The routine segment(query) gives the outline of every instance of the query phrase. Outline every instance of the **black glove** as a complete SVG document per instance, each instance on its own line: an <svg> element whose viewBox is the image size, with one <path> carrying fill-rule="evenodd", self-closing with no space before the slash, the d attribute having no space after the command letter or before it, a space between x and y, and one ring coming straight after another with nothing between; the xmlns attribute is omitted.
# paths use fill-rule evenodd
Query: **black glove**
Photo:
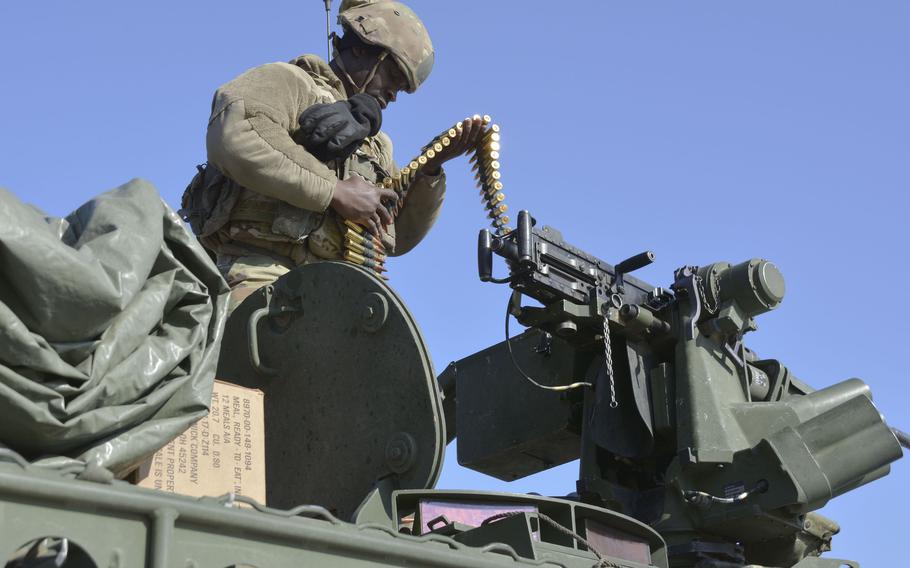
<svg viewBox="0 0 910 568"><path fill-rule="evenodd" d="M299 118L300 129L294 136L295 141L303 146L321 161L336 159L344 160L350 156L367 136L373 136L379 132L382 120L381 107L375 98L366 94L357 94L347 100L333 103L314 105L304 111Z"/></svg>

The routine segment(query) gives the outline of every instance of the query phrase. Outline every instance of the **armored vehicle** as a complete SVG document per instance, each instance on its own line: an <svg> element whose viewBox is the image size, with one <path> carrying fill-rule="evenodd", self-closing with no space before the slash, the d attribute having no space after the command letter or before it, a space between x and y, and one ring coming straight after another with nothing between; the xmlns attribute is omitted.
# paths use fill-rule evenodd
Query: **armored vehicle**
<svg viewBox="0 0 910 568"><path fill-rule="evenodd" d="M216 312L211 337L221 343L217 377L266 393L266 504L238 495L195 499L119 482L100 462L33 464L11 449L0 450L0 556L9 566L126 567L405 566L718 567L750 566L857 567L857 562L823 558L838 524L813 512L835 497L884 476L909 440L884 422L866 385L856 378L815 391L779 361L758 355L743 343L758 316L777 307L785 295L784 279L774 263L761 259L678 268L667 287L654 286L629 275L656 258L648 251L613 266L569 244L557 229L542 226L523 210L513 231L495 235L481 230L477 247L480 280L509 285L511 294L505 315L506 340L448 365L437 378L419 327L398 295L372 272L346 262L327 262L301 267L252 295L229 316L222 340ZM457 437L459 463L499 479L514 480L578 458L578 483L566 496L435 490L445 444ZM504 257L508 275L494 278L493 257ZM528 329L509 339L511 317Z"/></svg>

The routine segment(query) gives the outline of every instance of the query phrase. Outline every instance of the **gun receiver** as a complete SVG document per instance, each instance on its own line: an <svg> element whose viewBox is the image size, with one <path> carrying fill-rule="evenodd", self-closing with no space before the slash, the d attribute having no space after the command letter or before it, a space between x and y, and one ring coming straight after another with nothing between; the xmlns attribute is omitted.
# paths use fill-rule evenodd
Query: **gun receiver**
<svg viewBox="0 0 910 568"><path fill-rule="evenodd" d="M745 346L744 335L758 328L754 318L780 305L786 286L776 265L764 259L678 268L669 289L652 286L628 274L654 261L652 252L643 252L613 266L567 243L557 229L537 226L528 211L520 211L515 229L498 237L483 229L478 242L478 270L481 281L509 284L513 291L507 312L530 330L450 365L439 381L456 402L447 420L457 428L459 463L504 480L516 479L580 457L576 499L626 513L658 529L670 545L671 565L694 565L705 559L725 565L756 564L788 566L827 550L838 525L812 513L831 499L889 473L889 463L900 457L902 447L873 404L868 386L854 378L817 391L798 380L780 361L762 358ZM510 274L503 278L493 278L493 254L504 258ZM520 306L522 294L540 302L542 306Z"/></svg>
<svg viewBox="0 0 910 568"><path fill-rule="evenodd" d="M547 226L536 228L534 218L526 211L520 211L516 229L502 236L495 236L485 229L480 232L478 247L478 271L481 280L509 284L514 291L540 301L545 308L512 306L510 311L524 325L541 329L565 338L576 337L576 341L590 341L592 334L602 333L603 325L602 320L623 306L656 300L663 301L661 292L636 279L626 278L626 274L652 263L655 257L651 251L641 253L614 266L567 243L559 231ZM492 274L493 253L505 258L511 274L506 279L493 279Z"/></svg>

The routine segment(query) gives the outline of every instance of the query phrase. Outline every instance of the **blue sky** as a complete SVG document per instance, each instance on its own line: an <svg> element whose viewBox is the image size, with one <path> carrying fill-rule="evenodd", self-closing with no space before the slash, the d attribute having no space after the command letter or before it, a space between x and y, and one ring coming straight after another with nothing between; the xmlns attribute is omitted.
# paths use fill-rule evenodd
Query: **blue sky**
<svg viewBox="0 0 910 568"><path fill-rule="evenodd" d="M667 285L677 266L762 257L775 261L787 279L787 296L779 310L763 316L749 342L762 356L779 358L802 379L819 388L856 375L870 383L882 413L898 426L910 430L904 352L910 328L902 306L908 277L910 157L910 2L858 1L517 2L414 0L410 4L426 22L437 48L437 66L419 93L403 96L386 112L384 126L395 141L399 163L410 157L433 135L466 115L489 113L503 127L502 169L509 206L530 209L541 222L558 227L569 241L612 263L646 249L657 252L657 261L638 275L655 284ZM0 184L50 213L61 216L95 195L137 176L151 180L169 203L175 206L197 163L205 160L204 131L213 89L253 65L325 51L322 1L66 2L0 2ZM411 254L390 262L392 282L420 321L437 368L500 340L506 289L476 280L475 237L484 220L465 160L449 165L449 192L443 215L426 241ZM884 568L904 556L895 545L905 524L910 463L899 461L889 477L839 499L824 511L843 526L832 556L861 560L864 567ZM450 450L440 486L564 494L574 489L572 465L508 485L458 468Z"/></svg>

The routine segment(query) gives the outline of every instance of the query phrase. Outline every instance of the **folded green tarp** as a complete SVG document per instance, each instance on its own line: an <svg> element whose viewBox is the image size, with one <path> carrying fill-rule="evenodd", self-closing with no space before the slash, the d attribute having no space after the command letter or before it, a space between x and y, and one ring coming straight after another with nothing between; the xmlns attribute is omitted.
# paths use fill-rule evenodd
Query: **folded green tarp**
<svg viewBox="0 0 910 568"><path fill-rule="evenodd" d="M227 286L203 249L149 182L134 180L89 202L64 219L52 219L0 188L0 442L34 462L56 465L73 460L101 465L120 475L181 433L208 410L227 307Z"/></svg>

